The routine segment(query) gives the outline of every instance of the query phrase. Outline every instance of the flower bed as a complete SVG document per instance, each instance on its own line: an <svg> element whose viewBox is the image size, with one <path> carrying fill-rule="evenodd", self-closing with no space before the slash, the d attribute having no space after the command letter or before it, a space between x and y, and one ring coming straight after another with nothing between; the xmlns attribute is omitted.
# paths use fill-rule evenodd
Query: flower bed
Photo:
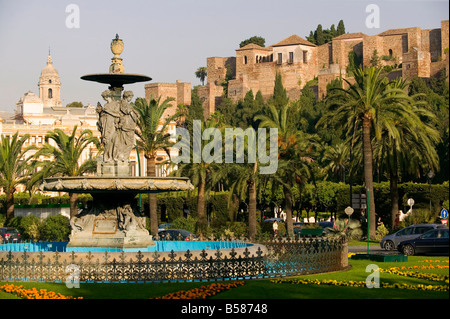
<svg viewBox="0 0 450 319"><path fill-rule="evenodd" d="M37 290L36 288L26 289L22 285L18 286L11 284L4 284L6 285L0 286L0 290L9 293L13 294L21 298L26 299L84 299L81 297L76 298L69 296L65 296L59 293L56 293L52 291L48 291L44 289Z"/></svg>
<svg viewBox="0 0 450 319"><path fill-rule="evenodd" d="M245 284L245 281L237 281L232 283L213 283L209 285L196 288L185 291L183 290L165 295L161 297L157 297L153 299L205 299L209 297L213 296L223 291L229 290Z"/></svg>
<svg viewBox="0 0 450 319"><path fill-rule="evenodd" d="M320 280L316 279L312 280L306 279L277 279L275 280L271 280L271 282L276 283L301 284L331 285L337 286L360 287L366 287L366 281L348 281L326 280ZM397 283L393 284L385 283L381 283L380 286L382 288L392 288L414 290L419 290L442 291L449 291L449 285L425 285L421 284L417 285L399 284Z"/></svg>

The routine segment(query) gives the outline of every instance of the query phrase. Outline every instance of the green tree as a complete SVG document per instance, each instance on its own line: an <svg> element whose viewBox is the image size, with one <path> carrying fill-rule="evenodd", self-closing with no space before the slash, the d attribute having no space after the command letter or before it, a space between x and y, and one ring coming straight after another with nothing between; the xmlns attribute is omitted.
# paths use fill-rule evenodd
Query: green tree
<svg viewBox="0 0 450 319"><path fill-rule="evenodd" d="M277 72L275 80L274 89L274 93L269 103L274 105L277 109L281 109L282 107L288 103L289 99L288 99L286 90L283 85L282 81L282 77L281 73Z"/></svg>
<svg viewBox="0 0 450 319"><path fill-rule="evenodd" d="M80 176L86 173L95 172L97 167L97 162L93 159L86 160L80 164L82 153L89 147L93 145L100 150L100 142L89 129L83 130L77 137L77 126L75 126L69 136L62 130L58 128L48 132L45 137L46 142L40 150L34 155L36 159L42 156L54 158L53 160L44 162L43 170L46 176L70 176L68 177ZM78 193L69 193L70 213L71 218L75 216L78 212Z"/></svg>
<svg viewBox="0 0 450 319"><path fill-rule="evenodd" d="M185 148L189 150L190 158L184 160L180 163L176 162L177 168L174 174L177 176L182 176L189 177L192 183L198 189L197 202L197 212L198 218L196 226L198 233L202 236L206 234L207 223L206 208L206 197L209 192L216 184L222 175L223 171L223 167L218 164L222 162L222 138L213 135L213 141L205 140L202 137L210 130L218 129L223 125L217 120L221 118L217 116L210 119L203 123L199 121L195 124L201 124L201 127L194 127L192 140L187 141L182 139L177 146L181 149ZM219 150L217 153L215 148L213 154L209 153L210 159L205 159L205 154L197 154L202 151L206 145L211 145L211 143L217 143ZM199 140L201 145L193 145Z"/></svg>
<svg viewBox="0 0 450 319"><path fill-rule="evenodd" d="M325 43L325 37L323 29L321 24L319 24L316 30L316 34L315 39L316 37L316 43L317 45L321 45Z"/></svg>
<svg viewBox="0 0 450 319"><path fill-rule="evenodd" d="M134 108L139 116L137 123L137 128L136 132L137 138L136 142L139 149L143 151L147 162L146 172L148 177L156 177L156 156L158 150L164 150L168 155L168 147L172 144L170 141L170 135L167 131L169 123L177 118L178 114L164 118L164 112L171 106L170 102L174 100L173 98L167 98L161 103L161 97L156 99L152 96L148 102L143 98L137 98L134 104ZM149 207L150 231L153 236L157 236L158 232L157 201L156 193L148 193Z"/></svg>
<svg viewBox="0 0 450 319"><path fill-rule="evenodd" d="M81 108L83 107L83 103L82 102L78 102L74 101L75 102L72 102L66 105L66 107L74 107Z"/></svg>
<svg viewBox="0 0 450 319"><path fill-rule="evenodd" d="M346 129L346 135L351 136L353 132L357 132L361 134L362 140L362 147L364 178L365 186L369 196L369 237L374 240L376 227L375 218L375 201L373 187L373 151L372 138L381 139L382 128L387 126L395 132L393 128L390 124L391 119L395 117L391 114L406 112L404 107L407 103L403 102L409 99L405 92L399 89L390 87L389 80L381 74L382 70L374 67L368 68L355 70L355 83L351 83L345 80L349 87L345 89L336 88L336 90L340 90L345 93L345 98L336 104L336 108L328 114L338 123L341 123ZM324 124L325 118L317 124Z"/></svg>
<svg viewBox="0 0 450 319"><path fill-rule="evenodd" d="M251 43L257 44L258 45L262 47L265 47L265 39L262 37L258 36L254 36L241 42L239 46L241 48Z"/></svg>
<svg viewBox="0 0 450 319"><path fill-rule="evenodd" d="M25 147L25 143L31 137L27 134L26 134L19 138L17 131L11 138L7 136L1 135L0 144L0 186L6 194L6 220L8 221L14 217L14 195L16 188L19 184L26 184L30 177L31 173L35 166L31 164L31 156L26 153L36 148L32 145Z"/></svg>
<svg viewBox="0 0 450 319"><path fill-rule="evenodd" d="M436 146L440 140L439 132L435 127L435 116L427 109L426 104L419 100L420 95L414 95L408 99L396 100L397 108L388 108L384 113L384 118L379 122L382 126L379 140L375 142L375 157L380 164L384 167L389 175L391 200L391 224L394 228L395 217L399 210L399 195L398 186L400 178L400 168L420 175L420 171L427 173L431 169L435 171L439 170L439 159L436 150ZM398 79L390 83L390 88L401 90L406 93L408 82ZM399 94L396 91L392 94Z"/></svg>
<svg viewBox="0 0 450 319"><path fill-rule="evenodd" d="M337 36L347 33L345 31L344 21L342 20L340 20L337 27Z"/></svg>
<svg viewBox="0 0 450 319"><path fill-rule="evenodd" d="M276 128L278 131L278 167L277 172L269 177L273 182L275 186L280 185L283 189L285 200L285 206L287 226L287 232L289 236L293 236L293 224L292 215L294 202L293 193L294 186L297 185L301 188L306 185L306 181L312 178L312 172L309 164L314 160L314 146L317 146L316 136L305 133L299 130L295 127L295 123L289 120L289 110L292 106L292 103L286 103L281 109L277 109L274 105L269 105L270 115L264 115L256 116L257 119L261 120L260 127L267 128Z"/></svg>
<svg viewBox="0 0 450 319"><path fill-rule="evenodd" d="M207 68L205 67L199 67L195 73L196 77L199 78L202 83L203 86L206 78L207 74Z"/></svg>

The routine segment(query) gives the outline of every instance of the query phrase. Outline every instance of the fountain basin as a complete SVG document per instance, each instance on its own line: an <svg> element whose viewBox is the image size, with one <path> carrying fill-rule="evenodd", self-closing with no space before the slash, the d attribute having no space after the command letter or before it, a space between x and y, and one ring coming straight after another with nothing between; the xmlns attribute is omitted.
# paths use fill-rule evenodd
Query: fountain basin
<svg viewBox="0 0 450 319"><path fill-rule="evenodd" d="M245 248L254 246L255 245L244 241L160 241L154 240L155 245L142 248L94 247L70 247L67 242L29 242L0 244L0 251L12 251L21 252L25 251L30 252L79 252L83 253L92 252L92 253L103 252L153 252L187 251L229 249Z"/></svg>
<svg viewBox="0 0 450 319"><path fill-rule="evenodd" d="M108 192L132 194L145 193L155 193L173 191L193 190L194 188L189 179L181 177L149 177L113 176L109 177L101 176L80 176L78 177L62 177L46 178L41 186L41 190L60 192L83 193L103 193Z"/></svg>

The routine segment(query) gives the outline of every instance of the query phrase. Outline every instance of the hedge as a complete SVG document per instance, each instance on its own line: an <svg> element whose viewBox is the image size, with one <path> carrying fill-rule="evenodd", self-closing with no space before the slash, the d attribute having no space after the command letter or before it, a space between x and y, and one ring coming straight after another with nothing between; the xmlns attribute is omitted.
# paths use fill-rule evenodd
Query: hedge
<svg viewBox="0 0 450 319"><path fill-rule="evenodd" d="M320 181L315 185L310 184L305 187L301 195L301 206L303 210L314 205L319 212L330 212L342 214L349 203L350 197L348 184ZM448 205L449 195L449 182L447 181L442 184L429 185L424 183L403 183L398 185L400 202L398 207L406 212L410 208L407 204L408 198L413 198L415 202L414 209L429 209L431 199L433 213L437 216L444 205ZM166 222L171 222L182 216L185 210L189 211L190 216L197 217L197 191L186 192L175 192L161 193L157 195L158 201L157 207L159 220ZM221 226L230 221L234 221L238 209L228 203L229 192L211 192L206 199L206 206L213 225ZM390 221L391 205L389 182L374 183L376 213L385 221ZM69 195L52 197L41 194L34 194L31 200L29 193L16 193L14 202L19 205L33 204L38 205L69 204ZM79 194L80 205L85 206L93 198L88 194ZM5 214L5 194L0 196L0 213ZM365 193L364 187L359 185L351 187L354 194ZM148 196L143 194L141 198L142 205L146 213L148 206ZM270 202L270 198L262 199L266 204ZM266 189L266 198L271 193ZM136 205L139 199L136 198Z"/></svg>

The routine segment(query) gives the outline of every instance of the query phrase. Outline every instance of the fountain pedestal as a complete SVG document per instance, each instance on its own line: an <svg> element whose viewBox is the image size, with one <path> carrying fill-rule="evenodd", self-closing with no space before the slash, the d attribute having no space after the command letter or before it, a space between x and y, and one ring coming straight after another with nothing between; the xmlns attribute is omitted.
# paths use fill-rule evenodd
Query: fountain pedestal
<svg viewBox="0 0 450 319"><path fill-rule="evenodd" d="M154 193L173 191L193 190L193 187L188 178L162 177L136 177L126 176L122 177L94 176L82 176L78 177L68 177L46 178L41 186L42 189L47 191L77 193L90 193L94 200L78 214L70 219L70 224L72 229L68 247L92 247L115 248L144 248L155 245L145 225L145 219L142 215L136 199L137 194Z"/></svg>

